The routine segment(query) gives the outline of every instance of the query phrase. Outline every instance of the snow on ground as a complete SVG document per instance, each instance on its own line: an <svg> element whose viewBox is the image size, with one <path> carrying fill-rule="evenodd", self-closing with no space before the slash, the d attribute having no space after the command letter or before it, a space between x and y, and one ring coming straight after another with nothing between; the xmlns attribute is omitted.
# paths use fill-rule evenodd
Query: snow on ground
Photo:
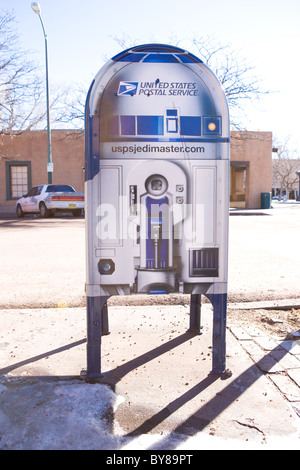
<svg viewBox="0 0 300 470"><path fill-rule="evenodd" d="M173 450L234 449L275 449L284 445L284 449L296 449L300 440L288 438L284 444L281 438L270 440L268 444L261 444L227 439L209 435L208 432L202 431L191 437L173 433L161 435L156 434L142 435L133 438L114 434L113 425L113 412L122 401L122 397L117 396L108 386L101 384L91 384L78 380L59 381L33 380L3 377L0 383L0 449L5 450L121 450ZM24 408L24 401L29 405Z"/></svg>
<svg viewBox="0 0 300 470"><path fill-rule="evenodd" d="M0 385L0 431L1 435L0 448L5 449L33 449L37 450L56 449L110 449L118 446L118 438L111 435L105 416L115 401L115 396L108 386L97 384L86 384L79 381L41 382L31 384L13 380L8 380ZM26 402L30 405L25 409L23 403Z"/></svg>

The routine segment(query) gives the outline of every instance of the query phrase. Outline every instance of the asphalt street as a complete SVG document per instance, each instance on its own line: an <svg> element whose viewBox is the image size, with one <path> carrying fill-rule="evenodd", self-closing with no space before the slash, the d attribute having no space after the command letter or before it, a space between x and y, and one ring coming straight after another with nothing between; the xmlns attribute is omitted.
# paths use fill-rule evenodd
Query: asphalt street
<svg viewBox="0 0 300 470"><path fill-rule="evenodd" d="M0 218L0 235L1 283L0 308L13 307L48 307L67 306L76 307L85 305L85 265L86 261L84 220L67 216L44 219L40 217L28 216L23 219L11 218ZM286 299L300 297L300 253L299 244L300 222L300 203L283 204L275 203L274 209L242 212L234 211L230 217L229 242L229 262L228 293L230 302Z"/></svg>

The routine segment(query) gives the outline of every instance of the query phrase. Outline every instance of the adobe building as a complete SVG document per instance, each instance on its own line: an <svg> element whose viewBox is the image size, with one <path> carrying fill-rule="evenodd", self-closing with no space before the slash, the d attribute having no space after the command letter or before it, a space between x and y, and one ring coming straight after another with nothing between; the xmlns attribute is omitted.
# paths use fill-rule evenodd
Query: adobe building
<svg viewBox="0 0 300 470"><path fill-rule="evenodd" d="M47 163L48 159L47 144L47 131L28 131L17 135L0 135L0 213L15 212L15 204L17 199L28 192L32 186L48 183ZM52 182L55 184L70 184L78 191L84 192L84 138L83 131L71 130L52 130L51 135L51 140L53 167L54 168Z"/></svg>
<svg viewBox="0 0 300 470"><path fill-rule="evenodd" d="M16 135L0 135L0 215L4 213L15 213L15 204L17 199L28 192L31 187L41 184L47 184L48 180L47 167L47 131L29 131ZM272 191L272 132L265 132L231 131L231 138L230 208L257 209L261 207L261 193L267 193ZM78 191L84 192L84 135L82 130L52 130L51 134L53 167L54 167L52 182L56 184L70 184Z"/></svg>
<svg viewBox="0 0 300 470"><path fill-rule="evenodd" d="M230 208L256 209L261 208L261 193L271 193L272 189L272 132L231 131L231 153L230 157L231 161L230 188Z"/></svg>

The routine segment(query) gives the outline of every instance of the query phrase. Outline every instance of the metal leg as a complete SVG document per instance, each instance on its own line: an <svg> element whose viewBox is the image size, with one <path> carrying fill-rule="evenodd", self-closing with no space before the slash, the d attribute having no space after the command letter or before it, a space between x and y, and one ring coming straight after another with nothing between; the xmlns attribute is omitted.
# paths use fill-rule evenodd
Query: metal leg
<svg viewBox="0 0 300 470"><path fill-rule="evenodd" d="M103 314L102 311L104 305L106 304L108 297L104 296L100 296L96 297L87 297L87 369L86 374L87 378L94 378L102 376L101 371L101 345L102 323ZM105 325L108 327L108 324Z"/></svg>
<svg viewBox="0 0 300 470"><path fill-rule="evenodd" d="M201 294L191 294L190 303L190 326L189 330L197 332L199 335L202 334L201 323Z"/></svg>
<svg viewBox="0 0 300 470"><path fill-rule="evenodd" d="M102 336L105 335L109 335L110 333L109 329L108 310L107 302L105 302L101 310L102 328L102 333L101 331Z"/></svg>
<svg viewBox="0 0 300 470"><path fill-rule="evenodd" d="M225 372L226 366L226 325L227 303L227 294L205 294L212 304L214 313L213 314L213 373L222 374Z"/></svg>

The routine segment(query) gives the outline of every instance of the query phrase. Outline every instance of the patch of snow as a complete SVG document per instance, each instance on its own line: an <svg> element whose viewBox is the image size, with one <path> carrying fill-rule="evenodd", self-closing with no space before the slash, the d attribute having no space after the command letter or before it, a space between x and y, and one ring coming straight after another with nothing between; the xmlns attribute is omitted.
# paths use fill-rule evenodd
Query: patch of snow
<svg viewBox="0 0 300 470"><path fill-rule="evenodd" d="M145 434L135 437L117 436L113 429L113 413L124 400L121 396L115 394L106 384L91 384L78 380L66 380L54 381L42 380L38 382L26 378L10 378L4 377L0 383L0 450L7 450L154 450L214 450L219 449L230 450L277 449L281 448L293 450L299 448L299 436L273 437L268 437L267 442L251 442L222 438L210 435L208 430L201 431L192 436L188 436L177 433Z"/></svg>

